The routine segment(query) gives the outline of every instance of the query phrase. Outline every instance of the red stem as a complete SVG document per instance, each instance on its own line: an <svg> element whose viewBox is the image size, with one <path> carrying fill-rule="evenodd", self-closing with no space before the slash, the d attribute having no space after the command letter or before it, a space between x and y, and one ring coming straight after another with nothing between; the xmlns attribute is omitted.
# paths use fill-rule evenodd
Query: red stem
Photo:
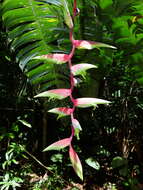
<svg viewBox="0 0 143 190"><path fill-rule="evenodd" d="M72 125L71 127L71 132L72 130L71 138L73 138L74 134L74 129Z"/></svg>
<svg viewBox="0 0 143 190"><path fill-rule="evenodd" d="M70 59L70 62L74 54L75 50L75 45L72 43L73 44L72 49L69 55ZM69 65L72 66L72 65L73 64ZM70 68L71 68L71 67L70 66Z"/></svg>
<svg viewBox="0 0 143 190"><path fill-rule="evenodd" d="M74 26L71 28L70 29L69 34L70 40L72 44L72 49L69 56L70 56L70 58L68 62L70 73L70 85L71 93L70 98L73 104L73 113L71 115L71 121L74 117L73 114L75 110L75 100L72 94L74 89L74 77L71 70L72 66L72 58L75 52L74 38L73 36ZM73 15L73 20L74 22L74 18L76 15L76 0L74 0ZM74 128L75 127L71 126L72 131L71 138L74 136Z"/></svg>
<svg viewBox="0 0 143 190"><path fill-rule="evenodd" d="M70 39L73 44L74 39L73 34L73 28L71 28L70 31Z"/></svg>
<svg viewBox="0 0 143 190"><path fill-rule="evenodd" d="M74 2L73 13L73 17L77 16L76 15L76 13L77 5L76 0L74 0Z"/></svg>

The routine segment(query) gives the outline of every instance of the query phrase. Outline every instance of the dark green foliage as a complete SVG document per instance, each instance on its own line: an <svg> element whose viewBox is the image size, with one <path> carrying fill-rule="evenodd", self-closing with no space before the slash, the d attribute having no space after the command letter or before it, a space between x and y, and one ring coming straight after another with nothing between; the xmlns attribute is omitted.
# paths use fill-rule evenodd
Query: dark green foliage
<svg viewBox="0 0 143 190"><path fill-rule="evenodd" d="M107 188L110 184L114 187L114 183L122 189L130 189L134 190L142 184L143 152L142 118L143 112L143 99L142 97L143 89L141 85L143 80L143 20L143 8L141 0L90 0L88 1L82 0L77 2L81 12L76 21L75 35L79 39L84 39L103 42L116 46L118 50L98 49L91 52L83 50L77 51L74 60L76 62L83 63L89 63L99 66L96 70L90 71L86 74L86 78L80 85L80 90L75 89L75 96L92 96L110 100L113 103L108 107L99 106L96 110L77 110L76 114L80 122L83 127L83 131L79 141L75 140L75 147L77 152L80 152L82 161L84 163L85 183L84 189L94 188L95 184ZM44 119L43 115L44 111L41 102L34 103L32 99L33 95L31 85L28 91L24 90L27 83L26 79L22 74L18 67L18 63L27 76L30 83L34 85L36 91L42 91L47 88L62 87L68 86L68 81L67 76L68 72L66 67L62 65L58 66L41 61L32 59L33 57L54 52L59 52L68 53L70 49L67 30L64 22L61 5L58 0L53 1L45 0L37 1L19 0L5 0L3 6L3 27L0 35L2 41L0 50L1 54L0 71L0 93L1 97L0 104L0 109L4 109L8 107L16 109L21 111L6 111L2 112L0 117L1 129L0 137L3 157L1 163L4 163L5 157L5 153L11 148L11 144L17 142L26 145L29 150L42 160L42 156L40 152L42 150L41 143L43 123ZM24 158L25 163L22 169L20 164L16 166L17 171L9 166L9 171L14 171L10 177L16 181L20 180L14 178L20 168L26 173L36 173L43 178L37 182L32 184L38 189L47 186L52 189L54 183L55 188L66 186L65 181L59 180L58 176L60 175L67 179L72 178L72 180L78 182L70 168L64 168L69 161L64 153L63 159L59 155L50 158L53 154L47 156L47 165L54 171L54 175L49 174L49 181L43 181L45 170L41 168L28 156L29 160ZM49 145L54 139L64 137L63 132L68 133L67 126L68 121L63 119L61 126L57 127L57 122L48 118L52 115L46 114L48 117L47 122L48 132L47 136ZM14 124L19 116L23 119L31 120L34 129L27 129L15 131L11 127L14 120ZM83 161L90 158L100 165L99 170L92 168ZM121 161L117 168L113 163L118 157ZM29 111L25 111L25 108L34 110L34 117ZM18 161L23 160L21 151L18 156ZM45 110L49 107L49 103L45 102ZM19 139L19 132L25 140ZM28 181L24 181L23 184L28 184ZM25 118L24 114L29 115ZM68 1L71 7L71 1ZM23 94L23 97L17 96ZM20 126L24 127L20 122ZM38 141L39 145L35 145Z"/></svg>
<svg viewBox="0 0 143 190"><path fill-rule="evenodd" d="M113 1L106 1L107 3L101 0L102 1L97 2L98 9L97 17L98 15L99 20L102 24L102 30L104 30L108 32L108 37L110 37L114 42L119 51L123 53L123 57L124 59L122 63L127 65L135 71L136 71L136 77L140 83L141 81L142 83L142 71L141 67L142 63L142 45L143 40L142 29L142 9L141 2L140 0L136 1L132 0L133 1L117 1L119 0Z"/></svg>
<svg viewBox="0 0 143 190"><path fill-rule="evenodd" d="M46 63L32 59L33 57L47 54L53 51L61 51L58 47L57 49L58 43L57 39L60 40L60 36L61 32L64 28L63 27L61 9L60 4L57 4L56 1L51 4L47 2L43 1L34 1L36 0L29 1L25 0L21 1L18 0L14 1L4 1L2 9L2 15L3 22L6 27L9 40L10 44L10 49L14 52L16 56L16 60L19 64L21 70L25 72L29 79L32 84L36 85L36 89L40 91L56 85L61 85L62 83L63 76L55 65Z"/></svg>

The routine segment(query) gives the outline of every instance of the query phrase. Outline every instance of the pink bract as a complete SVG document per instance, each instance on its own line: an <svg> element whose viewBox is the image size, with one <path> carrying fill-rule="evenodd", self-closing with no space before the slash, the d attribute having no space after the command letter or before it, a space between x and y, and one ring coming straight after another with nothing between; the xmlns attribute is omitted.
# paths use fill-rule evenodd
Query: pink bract
<svg viewBox="0 0 143 190"><path fill-rule="evenodd" d="M73 109L71 108L62 107L60 108L56 108L61 112L62 112L67 115L71 115L69 114L73 113Z"/></svg>
<svg viewBox="0 0 143 190"><path fill-rule="evenodd" d="M49 90L41 93L35 96L35 98L42 97L46 97L58 99L62 99L67 97L71 95L71 89L52 89L54 90Z"/></svg>
<svg viewBox="0 0 143 190"><path fill-rule="evenodd" d="M82 40L73 40L73 44L76 45L74 46L80 49L89 49L90 50L97 47L97 48L100 47L111 48L116 49L116 47L114 47L114 46L99 42L90 41Z"/></svg>
<svg viewBox="0 0 143 190"><path fill-rule="evenodd" d="M70 144L69 154L72 165L76 173L80 178L82 181L83 179L83 175L82 166L79 158L77 154L74 150Z"/></svg>
<svg viewBox="0 0 143 190"><path fill-rule="evenodd" d="M47 92L59 95L66 97L70 95L71 93L71 89L52 89L54 90L50 90Z"/></svg>
<svg viewBox="0 0 143 190"><path fill-rule="evenodd" d="M60 140L52 144L43 150L44 151L55 150L59 150L68 146L71 144L71 138L67 138Z"/></svg>
<svg viewBox="0 0 143 190"><path fill-rule="evenodd" d="M85 71L92 68L98 68L96 66L91 64L85 63L80 63L82 64L77 64L72 66L71 68L71 72L72 70L73 75L77 75L81 73L79 72Z"/></svg>
<svg viewBox="0 0 143 190"><path fill-rule="evenodd" d="M106 100L95 98L77 98L79 99L75 99L75 106L83 108L94 106L96 106L98 104L108 104L111 102Z"/></svg>
<svg viewBox="0 0 143 190"><path fill-rule="evenodd" d="M56 54L51 54L43 55L44 58L50 59L58 63L64 63L68 62L70 58L68 54L64 54L54 53Z"/></svg>

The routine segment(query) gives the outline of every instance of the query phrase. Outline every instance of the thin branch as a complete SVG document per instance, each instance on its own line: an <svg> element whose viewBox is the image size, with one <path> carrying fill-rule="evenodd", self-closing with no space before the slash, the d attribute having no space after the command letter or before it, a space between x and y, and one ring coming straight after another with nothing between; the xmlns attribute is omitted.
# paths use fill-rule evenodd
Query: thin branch
<svg viewBox="0 0 143 190"><path fill-rule="evenodd" d="M26 153L32 158L41 166L49 172L54 175L56 174L52 171L40 161L33 155L28 151L26 150L24 150L25 152ZM67 181L60 176L55 176L65 182L65 183L68 187L69 184L68 181ZM71 184L70 185L71 187L75 187Z"/></svg>
<svg viewBox="0 0 143 190"><path fill-rule="evenodd" d="M54 174L51 170L48 170L50 169L46 166L36 158L36 157L26 150L25 151L26 153L37 162L37 163L50 172Z"/></svg>

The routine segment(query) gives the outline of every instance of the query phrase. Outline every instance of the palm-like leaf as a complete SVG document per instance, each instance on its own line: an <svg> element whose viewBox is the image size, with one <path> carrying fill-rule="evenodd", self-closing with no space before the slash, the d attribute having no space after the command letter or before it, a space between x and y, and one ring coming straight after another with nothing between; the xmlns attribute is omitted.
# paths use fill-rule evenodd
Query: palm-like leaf
<svg viewBox="0 0 143 190"><path fill-rule="evenodd" d="M5 0L3 4L3 21L6 27L8 33L9 41L11 46L11 50L15 52L17 60L20 64L20 68L26 73L29 78L31 83L40 85L40 91L52 86L61 84L63 80L62 76L57 70L55 65L46 62L42 60L33 60L32 57L48 54L49 52L56 51L57 47L54 45L59 37L59 30L58 33L55 29L62 26L60 19L62 15L61 14L62 11L58 11L62 8L60 1L56 0L45 0L41 1L31 0Z"/></svg>

